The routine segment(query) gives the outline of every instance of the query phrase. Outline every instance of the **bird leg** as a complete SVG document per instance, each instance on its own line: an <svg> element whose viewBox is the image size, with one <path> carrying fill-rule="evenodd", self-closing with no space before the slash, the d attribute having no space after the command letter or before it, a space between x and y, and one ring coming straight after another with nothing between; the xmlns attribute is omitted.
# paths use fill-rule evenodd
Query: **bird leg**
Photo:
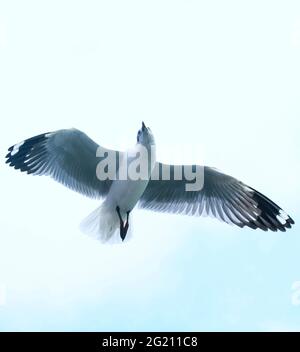
<svg viewBox="0 0 300 352"><path fill-rule="evenodd" d="M120 209L118 205L116 208L116 209L120 222L120 234L122 241L123 241L125 237L123 239L123 233L124 223L122 217L120 213Z"/></svg>
<svg viewBox="0 0 300 352"><path fill-rule="evenodd" d="M116 208L116 209L120 222L120 236L123 242L125 238L129 227L129 215L130 211L127 211L127 216L125 224L120 213L120 209L118 205Z"/></svg>
<svg viewBox="0 0 300 352"><path fill-rule="evenodd" d="M124 230L124 240L127 233L129 226L129 215L130 211L127 211L126 213L127 215L125 225L123 228Z"/></svg>

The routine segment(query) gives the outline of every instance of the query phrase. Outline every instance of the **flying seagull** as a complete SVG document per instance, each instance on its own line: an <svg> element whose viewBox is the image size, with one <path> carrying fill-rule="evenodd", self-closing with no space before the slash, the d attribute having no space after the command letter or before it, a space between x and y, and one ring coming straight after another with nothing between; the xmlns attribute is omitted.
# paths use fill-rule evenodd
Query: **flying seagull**
<svg viewBox="0 0 300 352"><path fill-rule="evenodd" d="M176 175L178 166L164 164L156 161L155 142L151 130L143 122L141 128L138 132L136 145L128 151L124 152L110 150L99 145L78 129L64 129L42 134L25 140L9 148L6 163L15 168L32 175L47 175L71 189L91 198L103 199L103 203L82 222L81 228L103 242L121 241L125 240L129 225L130 213L137 204L141 208L155 211L198 216L205 215L212 216L228 224L255 229L278 231L285 231L294 224L293 219L271 200L259 192L238 180L211 167L203 166L203 186L198 190L187 190L186 185L191 181L183 174L180 180ZM143 151L150 152L147 156L145 177L122 179L116 175L127 168L138 159L134 155L141 156ZM106 170L111 166L106 159L109 154L115 154L116 170L112 172L112 177L99 177L97 172L101 163L107 163ZM164 177L164 170L167 170L168 178ZM182 168L189 167L182 164ZM146 161L142 157L140 161Z"/></svg>

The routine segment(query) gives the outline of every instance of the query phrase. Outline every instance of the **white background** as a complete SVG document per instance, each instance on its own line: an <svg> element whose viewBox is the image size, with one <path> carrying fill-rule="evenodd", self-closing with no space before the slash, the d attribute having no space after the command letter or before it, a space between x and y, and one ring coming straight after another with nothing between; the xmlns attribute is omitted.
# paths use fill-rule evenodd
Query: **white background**
<svg viewBox="0 0 300 352"><path fill-rule="evenodd" d="M300 330L300 306L292 304L292 284L300 279L298 220L299 198L300 5L298 1L161 1L2 1L0 7L0 144L1 156L0 285L5 288L5 301L0 307L0 330ZM270 197L287 211L296 221L296 226L285 234L236 229L213 219L192 218L138 211L133 214L134 238L125 246L104 246L80 233L78 223L99 204L74 193L48 178L27 176L8 167L3 161L8 147L31 136L56 129L74 127L82 130L103 146L121 148L133 145L142 120L151 127L156 139L158 154L164 161L191 162L205 162L237 177Z"/></svg>

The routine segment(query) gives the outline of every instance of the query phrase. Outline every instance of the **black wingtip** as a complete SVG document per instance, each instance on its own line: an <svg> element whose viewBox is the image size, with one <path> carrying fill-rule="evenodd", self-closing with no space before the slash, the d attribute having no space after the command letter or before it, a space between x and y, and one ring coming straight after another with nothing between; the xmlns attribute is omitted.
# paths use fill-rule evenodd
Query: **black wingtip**
<svg viewBox="0 0 300 352"><path fill-rule="evenodd" d="M295 224L294 220L287 214L276 204L268 198L259 192L252 188L253 196L252 194L253 200L257 203L257 207L261 212L257 219L253 220L250 224L246 225L253 228L253 226L248 225L253 225L257 228L266 231L270 230L275 232L277 231L286 232L286 228L287 229L291 228L293 224Z"/></svg>
<svg viewBox="0 0 300 352"><path fill-rule="evenodd" d="M4 157L6 158L5 163L12 167L16 169L20 169L20 171L30 171L30 167L27 165L26 161L28 158L28 154L31 153L34 148L38 145L39 147L44 145L40 143L42 143L46 140L48 133L45 133L38 135L25 140L8 148L9 153Z"/></svg>
<svg viewBox="0 0 300 352"><path fill-rule="evenodd" d="M295 223L295 221L290 217L289 216L288 222L289 224L294 225Z"/></svg>

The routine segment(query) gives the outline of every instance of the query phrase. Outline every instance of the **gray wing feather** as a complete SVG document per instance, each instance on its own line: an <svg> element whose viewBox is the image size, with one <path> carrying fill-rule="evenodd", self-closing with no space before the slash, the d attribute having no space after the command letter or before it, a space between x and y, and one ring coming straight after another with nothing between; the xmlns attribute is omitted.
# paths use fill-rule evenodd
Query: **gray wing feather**
<svg viewBox="0 0 300 352"><path fill-rule="evenodd" d="M262 194L238 180L217 170L217 169L205 166L204 169L204 181L203 188L199 191L186 191L185 186L189 181L183 177L183 180L176 180L174 176L174 165L168 165L157 162L155 174L159 174L159 178L151 179L139 202L141 208L164 212L184 214L198 216L212 216L224 222L242 227L247 226L254 229L260 228L261 230L284 231L294 223L293 219L288 215L277 205ZM166 180L161 177L162 172L156 172L165 168L170 168L170 179Z"/></svg>
<svg viewBox="0 0 300 352"><path fill-rule="evenodd" d="M99 147L104 152L110 150L101 147L97 144L84 133L76 129L64 129L53 132L46 133L33 137L13 146L9 148L9 152L6 156L8 165L32 175L47 175L69 188L75 191L92 198L100 198L108 193L111 184L110 180L100 181L96 175L96 168L101 158L95 156Z"/></svg>

